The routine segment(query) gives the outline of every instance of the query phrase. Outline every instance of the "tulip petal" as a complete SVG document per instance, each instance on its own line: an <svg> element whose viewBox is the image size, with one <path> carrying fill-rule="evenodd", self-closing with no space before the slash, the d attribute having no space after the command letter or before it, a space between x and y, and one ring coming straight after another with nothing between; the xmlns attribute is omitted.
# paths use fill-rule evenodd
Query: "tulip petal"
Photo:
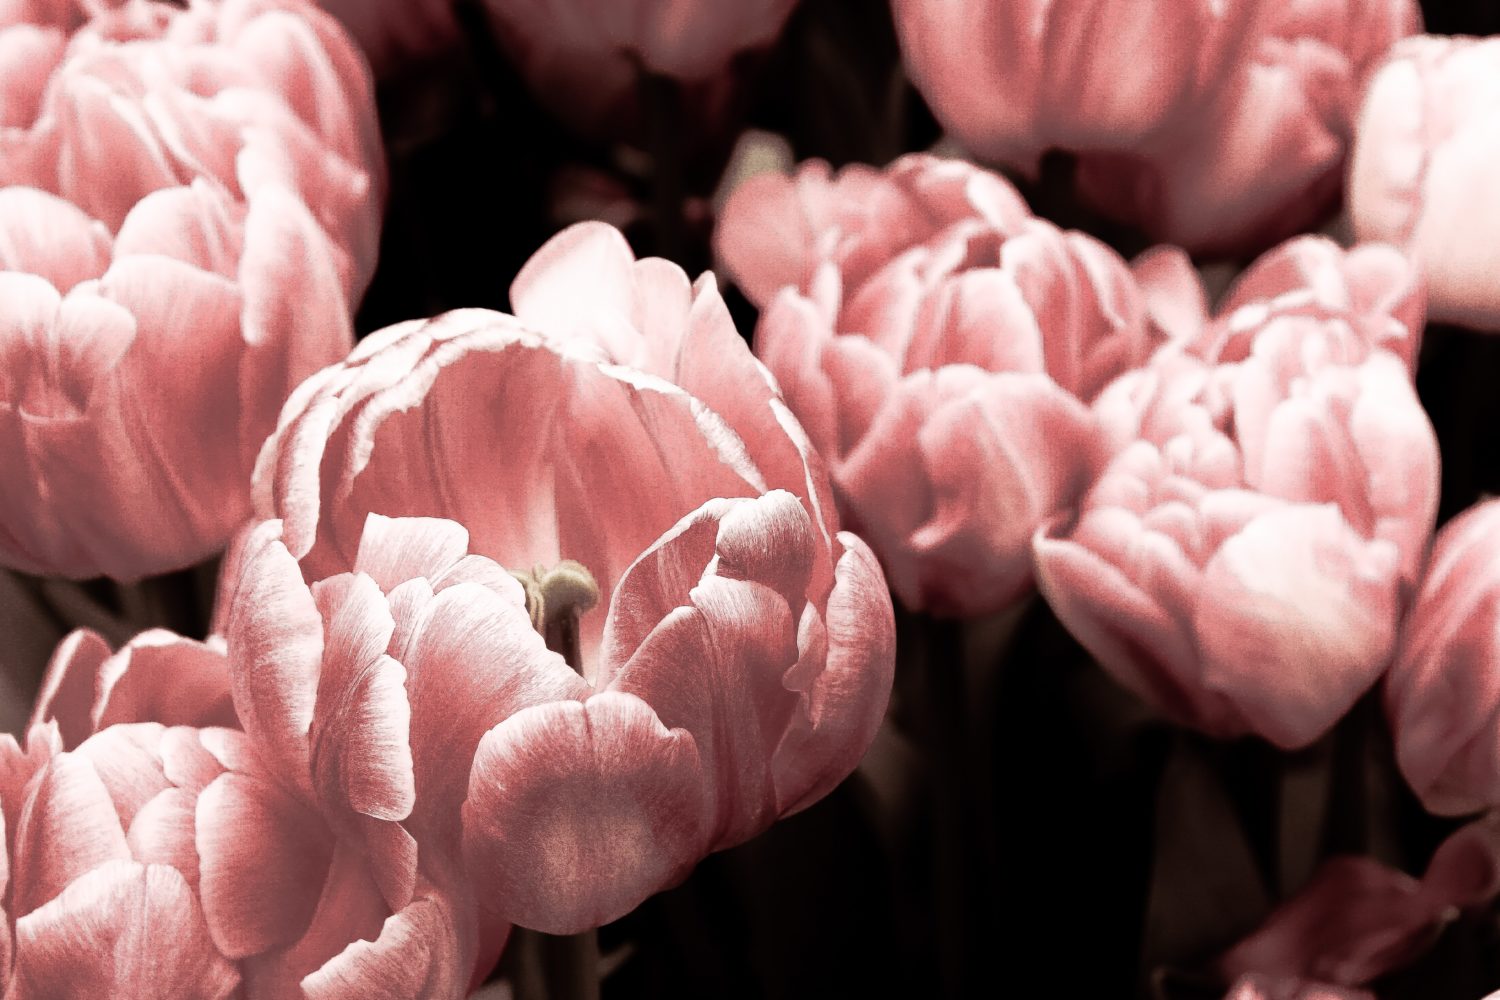
<svg viewBox="0 0 1500 1000"><path fill-rule="evenodd" d="M464 813L467 857L486 889L485 899L510 921L551 933L572 933L618 918L653 893L681 879L704 850L705 788L693 736L681 730L668 730L646 703L628 694L604 692L584 702L558 702L518 712L485 735L475 756Z"/></svg>
<svg viewBox="0 0 1500 1000"><path fill-rule="evenodd" d="M181 874L167 866L121 861L109 862L77 880L52 902L16 921L16 964L11 995L20 1000L66 997L161 998L165 1000L224 1000L236 989L240 979L233 966L215 950L193 892Z"/></svg>
<svg viewBox="0 0 1500 1000"><path fill-rule="evenodd" d="M213 781L198 797L196 816L196 841L200 864L200 891L206 923L216 946L227 957L238 959L296 941L308 928L329 870L331 850L316 818L283 792L264 781L229 772Z"/></svg>

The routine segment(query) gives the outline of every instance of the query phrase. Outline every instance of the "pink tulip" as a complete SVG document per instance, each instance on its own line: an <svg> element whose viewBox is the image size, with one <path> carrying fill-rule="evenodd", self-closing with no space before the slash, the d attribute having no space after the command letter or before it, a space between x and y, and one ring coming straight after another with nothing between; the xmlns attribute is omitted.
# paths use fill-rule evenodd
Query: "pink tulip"
<svg viewBox="0 0 1500 1000"><path fill-rule="evenodd" d="M369 85L363 65L332 21L297 0L230 0L181 10L170 4L128 0L66 27L0 26L0 62L14 39L50 38L58 51L34 64L41 95L0 131L6 186L0 194L0 449L28 475L8 477L0 488L0 562L30 572L132 579L190 564L216 551L249 513L248 480L257 450L291 388L309 373L343 355L351 341L349 312L373 270L381 170Z"/></svg>
<svg viewBox="0 0 1500 1000"><path fill-rule="evenodd" d="M1259 257L1227 290L1214 318L1210 318L1206 293L1186 254L1176 247L1154 247L1131 263L1153 321L1175 347L1208 362L1244 361L1257 334L1273 322L1319 321L1328 334L1349 336L1363 344L1395 354L1414 370L1425 320L1425 287L1419 267L1390 245L1366 242L1346 251L1324 236L1299 236Z"/></svg>
<svg viewBox="0 0 1500 1000"><path fill-rule="evenodd" d="M206 644L186 639L159 628L140 633L116 653L95 633L80 628L66 637L52 656L33 710L32 726L55 721L65 749L73 750L91 735L117 723L155 722L165 725L239 728L230 693L228 664L221 639L211 638Z"/></svg>
<svg viewBox="0 0 1500 1000"><path fill-rule="evenodd" d="M1222 738L1253 732L1286 749L1301 747L1320 737L1377 680L1389 662L1405 594L1415 583L1436 514L1437 445L1401 359L1359 337L1353 309L1340 319L1266 309L1252 325L1254 304L1230 313L1230 327L1242 322L1243 360L1211 364L1184 352L1167 352L1150 367L1119 378L1094 406L1115 454L1072 517L1061 518L1036 533L1035 549L1040 587L1065 625L1116 678L1173 719Z"/></svg>
<svg viewBox="0 0 1500 1000"><path fill-rule="evenodd" d="M335 1000L375 997L409 1000L462 997L465 984L465 913L472 915L472 902L423 881L407 904L394 909L381 896L374 881L380 870L350 842L338 839L319 819L265 773L244 735L230 730L147 725L113 725L64 753L46 726L33 728L29 758L22 760L0 740L0 775L22 763L30 773L22 802L2 813L9 840L9 909L0 929L7 1000L80 996L281 999L294 995Z"/></svg>
<svg viewBox="0 0 1500 1000"><path fill-rule="evenodd" d="M1500 701L1493 655L1500 612L1500 583L1494 551L1500 543L1500 501L1491 500L1466 511L1443 528L1434 544L1424 580L1404 626L1399 652L1386 683L1386 705L1400 767L1411 787L1429 810L1444 815L1461 815L1500 804Z"/></svg>
<svg viewBox="0 0 1500 1000"><path fill-rule="evenodd" d="M1500 40L1422 36L1399 43L1371 82L1356 128L1348 203L1355 230L1361 238L1391 241L1409 250L1426 270L1434 319L1500 332L1500 252L1489 235L1500 222L1500 200L1492 182L1500 123Z"/></svg>
<svg viewBox="0 0 1500 1000"><path fill-rule="evenodd" d="M873 738L891 687L893 628L886 586L870 552L823 508L829 489L818 461L766 375L738 337L710 276L693 285L673 264L634 260L610 230L584 226L544 246L513 290L518 309L543 335L502 314L470 309L381 331L298 390L262 455L256 479L259 510L283 519L247 541L227 631L232 664L239 635L265 666L244 671L262 693L235 691L247 731L274 726L294 771L325 687L307 681L320 676L362 678L384 709L350 710L350 719L391 719L380 746L408 751L368 780L332 767L322 777L325 800L364 788L417 836L449 828L461 802L466 863L495 919L561 933L608 921L684 875L705 853L738 843L822 796L848 774ZM350 760L374 766L353 733L323 740ZM329 667L354 651L383 658L371 672ZM488 560L528 573L527 595ZM389 522L370 513L461 521ZM322 619L299 582L313 579ZM442 589L452 566L469 581Z"/></svg>
<svg viewBox="0 0 1500 1000"><path fill-rule="evenodd" d="M1320 0L1292 5L1264 0L1122 3L1105 0L949 0L893 0L906 68L942 122L969 150L1033 174L1043 153L1053 148L1078 153L1080 191L1102 211L1143 227L1151 236L1204 252L1252 250L1310 226L1335 198L1361 84L1390 43L1421 27L1413 0Z"/></svg>
<svg viewBox="0 0 1500 1000"><path fill-rule="evenodd" d="M1434 944L1440 932L1464 910L1487 906L1500 892L1500 816L1491 816L1461 828L1441 844L1420 880L1366 857L1339 856L1325 862L1305 887L1275 910L1260 929L1226 953L1217 964L1227 978L1253 976L1290 983L1301 981L1359 987L1411 963ZM1287 995L1310 1000L1321 994L1304 992Z"/></svg>
<svg viewBox="0 0 1500 1000"><path fill-rule="evenodd" d="M716 85L739 53L765 48L775 41L797 0L744 0L726 4L709 0L483 0L499 39L510 53L519 71L542 100L577 125L591 131L604 127L609 117L632 105L640 71L649 72L699 87Z"/></svg>
<svg viewBox="0 0 1500 1000"><path fill-rule="evenodd" d="M829 463L844 518L871 541L904 605L946 614L973 615L1002 608L1030 586L1030 533L1077 500L1092 471L1097 428L1085 405L1112 377L1143 361L1153 345L1135 283L1122 261L1100 243L1030 216L1023 201L1003 178L965 164L918 154L903 158L882 173L858 166L832 177L824 163L805 164L794 178L766 175L749 181L728 200L716 239L718 254L750 297L765 307L757 333L756 352L778 378L789 404Z"/></svg>

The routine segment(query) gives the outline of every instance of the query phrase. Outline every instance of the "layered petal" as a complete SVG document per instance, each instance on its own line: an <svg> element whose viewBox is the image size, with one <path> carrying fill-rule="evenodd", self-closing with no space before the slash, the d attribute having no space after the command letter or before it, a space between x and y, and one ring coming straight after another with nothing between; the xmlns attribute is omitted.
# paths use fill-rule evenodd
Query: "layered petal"
<svg viewBox="0 0 1500 1000"><path fill-rule="evenodd" d="M0 329L7 374L0 382L0 447L25 474L0 489L0 561L27 572L85 578L104 574L125 581L190 565L220 549L249 513L248 479L258 447L294 384L347 351L351 341L349 314L373 269L383 171L366 68L334 23L304 0L241 0L215 5L152 5L134 1L44 18L48 31L19 46L29 54L15 69L41 75L15 87L0 194L0 267L8 286Z"/></svg>
<svg viewBox="0 0 1500 1000"><path fill-rule="evenodd" d="M1405 248L1422 266L1428 282L1430 311L1435 319L1485 330L1500 330L1500 288L1492 278L1500 262L1492 242L1478 237L1500 208L1492 187L1477 182L1495 155L1496 120L1500 118L1500 44L1484 39L1420 36L1396 45L1369 85L1354 133L1349 196L1350 215L1360 239L1389 241Z"/></svg>

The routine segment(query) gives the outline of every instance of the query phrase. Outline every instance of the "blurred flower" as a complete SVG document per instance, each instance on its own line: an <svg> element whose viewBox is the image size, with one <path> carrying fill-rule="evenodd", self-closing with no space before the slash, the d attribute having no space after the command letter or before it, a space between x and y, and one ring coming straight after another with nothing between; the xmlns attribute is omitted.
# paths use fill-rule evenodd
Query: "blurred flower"
<svg viewBox="0 0 1500 1000"><path fill-rule="evenodd" d="M1114 456L1088 492L1076 517L1062 517L1037 533L1035 547L1041 589L1064 624L1117 679L1177 721L1225 738L1254 732L1283 748L1301 747L1321 736L1379 677L1392 657L1396 623L1421 567L1437 509L1437 444L1401 358L1377 346L1383 332L1406 344L1389 314L1362 311L1363 295L1342 311L1314 303L1296 309L1284 293L1236 306L1195 341L1165 349L1150 367L1123 376L1101 395L1094 408ZM1282 253L1275 264L1248 276L1230 302L1278 288L1277 271L1304 256Z"/></svg>
<svg viewBox="0 0 1500 1000"><path fill-rule="evenodd" d="M364 51L376 74L382 77L398 73L403 67L440 54L454 46L460 38L459 28L454 12L455 0L315 0L318 4L341 22Z"/></svg>
<svg viewBox="0 0 1500 1000"><path fill-rule="evenodd" d="M1398 761L1406 779L1428 810L1445 815L1465 814L1500 804L1500 677L1493 668L1500 618L1500 579L1496 551L1500 544L1500 501L1491 500L1468 510L1443 527L1434 544L1423 584L1403 627L1398 655L1388 677L1385 698Z"/></svg>
<svg viewBox="0 0 1500 1000"><path fill-rule="evenodd" d="M0 450L28 474L8 477L0 488L0 562L31 572L130 579L191 564L218 549L249 512L247 481L257 450L291 388L307 374L343 355L351 341L349 311L374 269L382 164L366 70L336 24L298 0L240 0L188 6L126 0L84 22L71 4L39 5L57 17L40 25L0 22L0 63L20 52L36 86L35 100L6 98L7 120L0 136L0 315Z"/></svg>
<svg viewBox="0 0 1500 1000"><path fill-rule="evenodd" d="M1296 978L1275 977L1258 974L1247 974L1238 978L1224 1000L1375 1000L1374 994L1364 990L1343 988Z"/></svg>
<svg viewBox="0 0 1500 1000"><path fill-rule="evenodd" d="M0 799L9 846L8 912L0 930L0 957L10 977L7 1000L65 996L168 996L278 1000L293 994L341 1000L376 996L412 1000L462 996L462 911L447 894L424 882L406 905L392 909L375 888L376 869L352 844L339 840L309 811L265 774L244 735L233 731L145 724L111 726L63 753L54 728L33 727L25 756L9 737L0 737L0 775L27 775L21 796Z"/></svg>
<svg viewBox="0 0 1500 1000"><path fill-rule="evenodd" d="M968 615L998 610L1030 586L1030 537L1035 528L1075 502L1094 468L1096 426L1085 405L1112 377L1144 361L1152 344L1136 284L1122 260L1099 242L1032 217L1015 190L1000 177L966 164L916 153L881 171L855 166L833 177L823 162L806 163L795 176L757 175L729 197L716 238L718 255L752 300L765 307L756 336L756 351L777 377L791 407L831 466L841 510L850 526L871 541L904 605L945 614Z"/></svg>
<svg viewBox="0 0 1500 1000"><path fill-rule="evenodd" d="M633 104L640 72L671 78L684 84L716 86L737 54L767 47L778 37L797 0L739 0L733 4L703 0L483 0L499 38L540 100L586 132L610 127L622 108Z"/></svg>
<svg viewBox="0 0 1500 1000"><path fill-rule="evenodd" d="M1386 240L1404 246L1425 269L1430 291L1430 311L1434 319L1500 332L1500 253L1491 234L1500 220L1500 203L1493 194L1494 167L1500 147L1500 40L1422 36L1398 43L1371 82L1356 128L1348 203L1356 231L1361 238Z"/></svg>
<svg viewBox="0 0 1500 1000"><path fill-rule="evenodd" d="M945 126L974 153L1034 175L1041 155L1053 148L1078 153L1080 192L1102 212L1144 228L1151 237L1207 252L1255 250L1314 223L1336 199L1345 151L1363 80L1391 42L1420 28L1418 8L1412 0L1322 0L1293 4L1260 0L1122 3L1105 0L949 0L893 0L907 70Z"/></svg>
<svg viewBox="0 0 1500 1000"><path fill-rule="evenodd" d="M1438 934L1464 910L1488 905L1500 891L1500 816L1491 816L1460 828L1439 846L1420 881L1366 856L1339 856L1326 861L1302 890L1275 910L1260 929L1226 953L1217 964L1227 978L1254 975L1289 981L1303 980L1356 988L1409 964L1435 944ZM1311 1000L1321 994L1292 992L1289 997Z"/></svg>
<svg viewBox="0 0 1500 1000"><path fill-rule="evenodd" d="M416 775L412 829L421 839L424 766L448 782L429 807L462 808L468 871L497 918L556 933L609 921L685 875L703 854L738 843L825 794L858 762L883 714L891 682L893 631L889 599L873 556L824 509L827 481L799 428L735 331L710 275L691 285L680 269L660 259L636 262L612 229L584 226L564 233L539 252L512 290L518 311L541 337L507 315L470 309L381 331L297 391L257 468L257 506L284 523L256 530L261 557L243 556L246 577L279 569L259 591L297 605L295 613L247 596L226 597L264 637L248 642L270 666L236 675L257 678L256 705L274 705L291 754L315 711L309 676L354 677L394 699L407 676L409 735L387 734L390 746L408 740ZM293 556L331 618L336 594L364 609L341 618L368 662L386 652L390 676L329 668L338 631L311 615ZM442 589L443 574L455 564L483 579ZM457 519L461 522L388 522L369 513ZM365 761L352 735L323 741ZM523 574L525 588L496 575L491 559Z"/></svg>

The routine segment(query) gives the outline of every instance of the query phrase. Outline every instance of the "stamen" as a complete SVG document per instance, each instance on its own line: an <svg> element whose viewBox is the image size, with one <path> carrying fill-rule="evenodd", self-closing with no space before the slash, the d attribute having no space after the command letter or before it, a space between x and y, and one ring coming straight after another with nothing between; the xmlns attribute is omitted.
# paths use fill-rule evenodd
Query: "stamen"
<svg viewBox="0 0 1500 1000"><path fill-rule="evenodd" d="M564 560L551 568L536 567L531 573L512 571L512 575L521 583L526 595L526 606L534 628L543 636L548 648L562 656L575 671L583 674L579 630L579 618L598 604L600 594L597 582L584 566L574 560Z"/></svg>

